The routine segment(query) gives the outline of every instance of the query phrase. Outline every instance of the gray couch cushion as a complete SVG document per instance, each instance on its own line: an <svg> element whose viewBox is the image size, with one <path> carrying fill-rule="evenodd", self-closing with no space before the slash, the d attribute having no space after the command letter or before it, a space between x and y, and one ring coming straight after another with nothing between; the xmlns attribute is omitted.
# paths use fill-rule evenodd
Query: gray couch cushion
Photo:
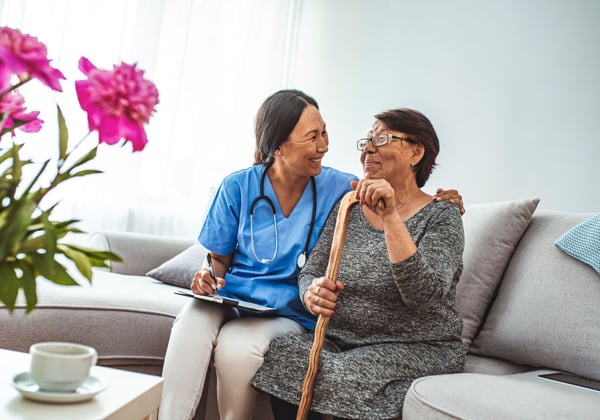
<svg viewBox="0 0 600 420"><path fill-rule="evenodd" d="M513 362L562 370L600 381L600 365L597 358L600 353L600 275L589 266L563 253L554 246L555 240L565 232L592 215L556 212L547 210L537 212L515 251L507 268L493 305L482 329L470 348L472 353L505 359Z"/></svg>
<svg viewBox="0 0 600 420"><path fill-rule="evenodd" d="M465 361L464 372L473 373L481 373L498 375L499 374L511 374L535 370L536 367L520 364L518 364L502 359L484 356L476 355L472 353L468 353Z"/></svg>
<svg viewBox="0 0 600 420"><path fill-rule="evenodd" d="M508 262L517 243L528 226L540 199L522 199L520 200L479 204L469 206L463 218L465 237L465 247L463 255L464 269L457 287L457 302L463 316L463 342L467 350L479 328Z"/></svg>
<svg viewBox="0 0 600 420"><path fill-rule="evenodd" d="M600 393L594 391L545 379L539 378L538 374L549 372L548 369L512 375L492 375L467 373L424 377L414 381L406 396L403 408L403 420L441 419L479 419L494 420L519 419L597 419L600 412Z"/></svg>

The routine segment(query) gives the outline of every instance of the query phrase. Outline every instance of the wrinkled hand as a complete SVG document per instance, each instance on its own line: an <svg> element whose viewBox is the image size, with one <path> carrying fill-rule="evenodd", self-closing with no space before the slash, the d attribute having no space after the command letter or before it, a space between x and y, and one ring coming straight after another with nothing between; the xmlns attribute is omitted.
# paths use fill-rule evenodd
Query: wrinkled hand
<svg viewBox="0 0 600 420"><path fill-rule="evenodd" d="M458 206L461 214L465 214L465 210L462 197L457 190L453 189L449 190L445 190L441 188L438 188L433 198L437 201L447 201Z"/></svg>
<svg viewBox="0 0 600 420"><path fill-rule="evenodd" d="M207 268L203 268L203 269L195 273L194 277L192 281L191 288L192 292L196 294L205 295L215 293L225 285L225 281L222 277L217 277L215 281L211 276L210 272Z"/></svg>
<svg viewBox="0 0 600 420"><path fill-rule="evenodd" d="M396 204L395 199L395 194L394 190L389 182L383 178L377 179L368 179L366 178L359 181L351 181L351 186L355 191L355 197L359 200L360 204L367 207L376 214L383 216L394 213Z"/></svg>
<svg viewBox="0 0 600 420"><path fill-rule="evenodd" d="M334 316L338 301L339 292L343 290L345 285L340 281L332 282L328 277L319 277L314 279L312 283L305 292L303 298L305 307L314 315Z"/></svg>

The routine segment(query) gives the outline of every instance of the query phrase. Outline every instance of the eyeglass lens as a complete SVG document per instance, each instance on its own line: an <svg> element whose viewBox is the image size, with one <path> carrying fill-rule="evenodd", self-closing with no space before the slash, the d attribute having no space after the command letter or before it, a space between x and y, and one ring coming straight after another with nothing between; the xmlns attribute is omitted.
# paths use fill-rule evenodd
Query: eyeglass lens
<svg viewBox="0 0 600 420"><path fill-rule="evenodd" d="M369 136L365 138L361 139L357 141L357 147L359 151L363 151L366 147L369 142L372 142L374 146L378 147L386 145L390 143L390 137L391 137L389 133L383 133L376 136Z"/></svg>

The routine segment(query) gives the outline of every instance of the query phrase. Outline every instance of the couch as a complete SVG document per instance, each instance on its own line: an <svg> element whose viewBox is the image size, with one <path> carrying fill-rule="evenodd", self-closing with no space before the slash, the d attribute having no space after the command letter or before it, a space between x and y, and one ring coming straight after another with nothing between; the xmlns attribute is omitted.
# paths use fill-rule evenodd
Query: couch
<svg viewBox="0 0 600 420"><path fill-rule="evenodd" d="M418 378L412 385L405 399L403 418L410 419L479 418L483 419L532 418L600 418L600 392L539 378L540 372L563 371L600 382L600 275L590 266L558 248L555 241L590 219L593 214L537 210L537 198L471 205L463 217L465 228L464 270L457 289L457 300L464 318L463 342L468 352L465 373ZM205 250L191 238L169 238L147 234L116 232L97 232L89 238L93 246L118 253L125 261L111 265L110 270L95 270L92 285L80 287L58 286L42 279L38 281L38 307L28 315L20 304L12 315L0 309L0 347L26 352L32 343L49 340L75 341L93 346L98 350L100 365L160 375L171 326L176 314L189 298L173 293L180 288L186 288L194 271L200 266ZM217 419L214 371L206 384L197 418ZM266 396L260 395L254 419L268 420L272 418Z"/></svg>
<svg viewBox="0 0 600 420"><path fill-rule="evenodd" d="M534 201L522 200L508 204L507 211L498 213L496 204L484 204L470 207L465 215L465 269L457 287L457 298L464 318L463 341L468 352L464 373L432 376L417 379L412 384L406 396L403 408L403 419L600 419L600 391L590 389L541 378L542 374L559 371L569 373L600 385L600 215L537 210L529 222L527 218Z"/></svg>

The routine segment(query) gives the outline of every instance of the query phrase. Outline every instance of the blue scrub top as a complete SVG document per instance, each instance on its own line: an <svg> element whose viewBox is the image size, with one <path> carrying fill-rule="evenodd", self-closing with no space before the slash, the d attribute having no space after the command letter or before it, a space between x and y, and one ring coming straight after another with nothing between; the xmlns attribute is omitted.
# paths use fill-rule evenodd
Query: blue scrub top
<svg viewBox="0 0 600 420"><path fill-rule="evenodd" d="M259 262L253 253L251 244L250 209L252 203L260 194L261 177L265 169L264 165L258 165L232 173L223 180L216 194L198 238L199 242L210 251L222 255L232 255L232 264L225 276L226 286L218 292L222 295L276 308L279 315L293 319L308 329L315 329L316 318L305 309L299 297L297 279L300 269L297 264L297 258L304 250L312 216L313 197L311 181L307 186L297 205L288 217L284 217L268 176L264 179L264 194L271 199L276 211L277 231L277 254L273 261L267 264ZM356 176L323 166L322 172L315 177L317 196L317 206L315 222L308 248L309 252L314 246L333 206L345 193L351 190L350 180L357 180ZM253 220L254 248L258 259L271 259L275 249L275 230L271 208L264 199L255 204Z"/></svg>

